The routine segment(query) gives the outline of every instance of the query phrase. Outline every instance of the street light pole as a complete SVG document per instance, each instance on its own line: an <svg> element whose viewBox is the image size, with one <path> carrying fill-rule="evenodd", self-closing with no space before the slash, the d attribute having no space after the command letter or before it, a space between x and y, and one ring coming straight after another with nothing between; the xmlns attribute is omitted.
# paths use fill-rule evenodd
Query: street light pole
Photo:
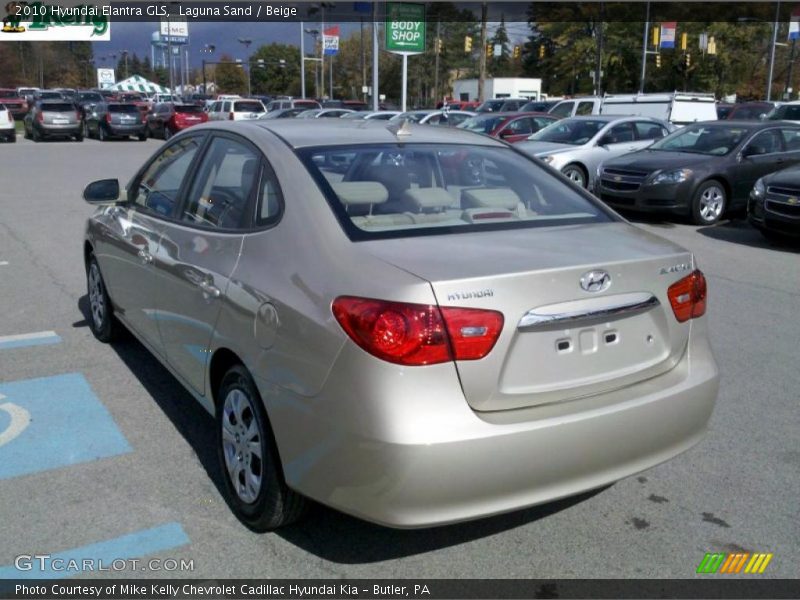
<svg viewBox="0 0 800 600"><path fill-rule="evenodd" d="M777 39L777 34L779 25L780 7L780 0L776 4L776 11L775 20L773 26L773 32L772 41L770 49L770 61L766 95L766 100L768 103L771 99L771 94L774 70L775 50Z"/></svg>
<svg viewBox="0 0 800 600"><path fill-rule="evenodd" d="M238 38L239 43L243 44L245 48L245 52L247 55L247 95L250 96L251 94L251 69L249 51L249 47L253 40L249 38Z"/></svg>
<svg viewBox="0 0 800 600"><path fill-rule="evenodd" d="M646 73L647 49L650 9L650 2L648 1L646 5L646 18L644 26L643 41L642 57L641 78L640 82L639 93L643 93L644 91Z"/></svg>
<svg viewBox="0 0 800 600"><path fill-rule="evenodd" d="M304 28L304 24L301 20L300 25L300 53L301 61L301 99L306 99L305 63L305 50L304 39L305 35Z"/></svg>

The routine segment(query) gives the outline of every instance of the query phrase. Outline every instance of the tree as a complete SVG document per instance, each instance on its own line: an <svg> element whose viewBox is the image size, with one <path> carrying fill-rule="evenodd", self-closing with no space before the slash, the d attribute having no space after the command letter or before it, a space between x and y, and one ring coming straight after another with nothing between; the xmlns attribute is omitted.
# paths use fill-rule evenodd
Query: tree
<svg viewBox="0 0 800 600"><path fill-rule="evenodd" d="M501 17L501 22L489 42L493 50L487 65L491 77L504 77L514 74L514 68L511 61L511 50L509 46L509 39L506 28L504 17ZM498 46L500 47L500 55L495 55L495 51Z"/></svg>
<svg viewBox="0 0 800 600"><path fill-rule="evenodd" d="M230 55L224 54L220 60L220 64L216 65L216 83L218 92L233 94L245 94L247 91L247 76L242 64L234 62Z"/></svg>
<svg viewBox="0 0 800 600"><path fill-rule="evenodd" d="M284 44L272 43L268 45L261 45L251 56L250 61L252 94L263 94L300 95L300 56L299 49L295 46Z"/></svg>

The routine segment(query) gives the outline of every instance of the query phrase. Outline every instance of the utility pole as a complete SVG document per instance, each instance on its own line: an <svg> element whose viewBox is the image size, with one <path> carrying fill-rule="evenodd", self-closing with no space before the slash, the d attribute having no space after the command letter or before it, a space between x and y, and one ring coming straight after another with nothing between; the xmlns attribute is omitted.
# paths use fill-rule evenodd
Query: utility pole
<svg viewBox="0 0 800 600"><path fill-rule="evenodd" d="M379 54L378 31L378 21L377 2L373 2L373 27L372 56L372 103L373 111L379 111Z"/></svg>
<svg viewBox="0 0 800 600"><path fill-rule="evenodd" d="M486 76L486 65L487 59L486 52L487 42L486 38L487 32L487 25L488 7L487 2L483 2L481 9L481 33L480 38L481 42L479 64L478 95L478 101L482 103L484 100L484 87Z"/></svg>
<svg viewBox="0 0 800 600"><path fill-rule="evenodd" d="M771 99L771 93L774 69L775 51L777 40L777 34L779 25L780 7L780 0L776 4L776 9L775 20L773 26L773 33L770 51L770 60L766 94L766 100L768 103Z"/></svg>
<svg viewBox="0 0 800 600"><path fill-rule="evenodd" d="M793 90L792 81L793 65L795 57L796 38L792 38L788 68L785 88L784 93L785 100L789 100L791 94Z"/></svg>
<svg viewBox="0 0 800 600"><path fill-rule="evenodd" d="M321 3L320 8L321 21L320 24L321 43L320 48L320 62L321 72L320 76L321 84L320 88L321 90L320 99L324 99L325 93L325 79L324 56L325 32L325 22L324 13L325 7L324 3Z"/></svg>
<svg viewBox="0 0 800 600"><path fill-rule="evenodd" d="M645 79L646 75L647 55L648 29L650 25L649 21L650 9L650 4L649 0L646 4L646 18L644 26L643 40L642 57L641 77L640 82L639 93L644 93Z"/></svg>
<svg viewBox="0 0 800 600"><path fill-rule="evenodd" d="M603 27L604 5L601 1L599 8L599 21L597 22L595 30L597 38L597 51L594 82L595 88L595 96L602 96L602 59L604 39L603 38Z"/></svg>
<svg viewBox="0 0 800 600"><path fill-rule="evenodd" d="M440 48L441 22L437 20L436 37L434 45L435 49L435 61L434 84L434 105L435 107L438 100L439 82L439 74Z"/></svg>
<svg viewBox="0 0 800 600"><path fill-rule="evenodd" d="M366 67L366 55L364 33L364 20L363 15L360 19L360 40L361 60L362 82L362 90L367 86ZM366 94L362 92L362 98L365 102L366 98Z"/></svg>
<svg viewBox="0 0 800 600"><path fill-rule="evenodd" d="M305 33L304 28L304 24L301 20L300 25L300 55L301 77L301 98L304 99L306 98L305 65L305 52L304 41Z"/></svg>

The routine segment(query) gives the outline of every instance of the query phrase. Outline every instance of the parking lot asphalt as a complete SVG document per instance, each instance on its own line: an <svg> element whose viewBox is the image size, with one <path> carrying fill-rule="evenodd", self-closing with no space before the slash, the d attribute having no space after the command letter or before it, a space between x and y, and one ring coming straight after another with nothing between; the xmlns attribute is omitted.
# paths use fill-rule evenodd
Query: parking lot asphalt
<svg viewBox="0 0 800 600"><path fill-rule="evenodd" d="M221 474L216 461L212 420L142 346L131 338L109 347L96 341L90 332L81 244L85 220L93 210L81 200L82 189L90 180L117 176L124 184L162 141L33 142L19 138L17 143L0 145L0 431L0 577L16 576L13 565L17 555L41 553L192 560L194 570L168 573L173 577L289 577L692 578L705 552L767 552L775 554L763 577L797 578L800 561L800 374L797 357L800 323L800 249L770 245L743 220L705 228L650 219L638 224L693 250L708 280L711 339L722 374L721 392L706 440L674 460L598 492L494 518L435 529L399 531L368 524L323 507L316 507L304 522L276 533L253 534L236 520L223 499ZM165 572L126 570L124 575L162 577ZM108 573L83 572L84 576L112 576Z"/></svg>

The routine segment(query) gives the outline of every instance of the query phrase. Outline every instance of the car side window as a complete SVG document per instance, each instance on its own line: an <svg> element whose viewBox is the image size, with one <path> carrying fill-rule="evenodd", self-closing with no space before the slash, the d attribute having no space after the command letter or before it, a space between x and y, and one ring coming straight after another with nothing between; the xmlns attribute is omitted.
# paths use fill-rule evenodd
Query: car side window
<svg viewBox="0 0 800 600"><path fill-rule="evenodd" d="M533 133L531 119L527 117L523 117L515 120L510 123L507 128L511 133L517 135L525 134L529 134Z"/></svg>
<svg viewBox="0 0 800 600"><path fill-rule="evenodd" d="M758 134L747 144L751 154L767 154L783 152L783 139L778 129L771 129Z"/></svg>
<svg viewBox="0 0 800 600"><path fill-rule="evenodd" d="M247 206L255 189L260 169L260 156L247 145L225 137L217 137L212 140L196 174L180 219L192 224L221 229L236 229L247 225L244 220Z"/></svg>
<svg viewBox="0 0 800 600"><path fill-rule="evenodd" d="M551 119L540 117L534 117L531 119L532 123L532 128L533 134L544 128L552 124L554 121Z"/></svg>
<svg viewBox="0 0 800 600"><path fill-rule="evenodd" d="M800 129L792 128L782 128L780 129L786 151L791 152L800 150Z"/></svg>
<svg viewBox="0 0 800 600"><path fill-rule="evenodd" d="M134 205L156 213L163 216L169 216L173 212L182 183L189 168L200 146L199 137L193 136L171 145L167 148L151 163L135 185L133 201Z"/></svg>
<svg viewBox="0 0 800 600"><path fill-rule="evenodd" d="M611 128L603 137L603 142L607 144L624 143L634 141L634 133L633 124L629 122L625 123L622 123Z"/></svg>
<svg viewBox="0 0 800 600"><path fill-rule="evenodd" d="M800 105L788 105L784 107L786 111L778 118L789 120L800 120Z"/></svg>
<svg viewBox="0 0 800 600"><path fill-rule="evenodd" d="M591 115L593 111L594 102L589 102L583 101L585 102L579 102L576 112L576 116L579 115Z"/></svg>
<svg viewBox="0 0 800 600"><path fill-rule="evenodd" d="M634 125L638 140L654 140L659 139L665 136L665 131L663 127L655 123L648 121L639 121L634 123Z"/></svg>
<svg viewBox="0 0 800 600"><path fill-rule="evenodd" d="M565 102L556 106L550 113L554 115L560 117L566 117L571 116L572 109L575 103L571 102Z"/></svg>
<svg viewBox="0 0 800 600"><path fill-rule="evenodd" d="M274 223L279 217L283 200L282 193L277 178L271 168L267 165L263 170L260 186L260 192L256 212L255 224L258 226L264 226Z"/></svg>

